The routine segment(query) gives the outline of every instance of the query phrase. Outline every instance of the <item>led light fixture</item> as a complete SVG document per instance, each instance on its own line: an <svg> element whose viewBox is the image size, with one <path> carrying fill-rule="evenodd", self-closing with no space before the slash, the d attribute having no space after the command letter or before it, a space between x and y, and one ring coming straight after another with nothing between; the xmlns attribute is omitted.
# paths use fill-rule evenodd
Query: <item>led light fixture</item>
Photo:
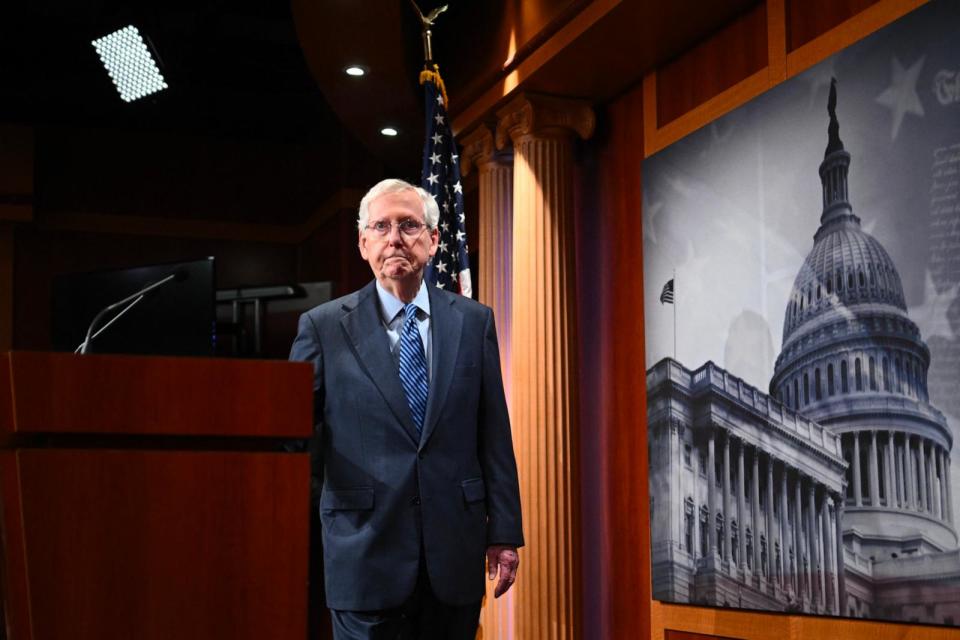
<svg viewBox="0 0 960 640"><path fill-rule="evenodd" d="M344 67L344 71L347 75L355 77L360 77L366 75L366 68L356 65L352 65L345 68Z"/></svg>
<svg viewBox="0 0 960 640"><path fill-rule="evenodd" d="M168 87L138 29L133 26L128 26L91 42L124 102L130 102L162 90Z"/></svg>
<svg viewBox="0 0 960 640"><path fill-rule="evenodd" d="M392 137L398 135L398 130L392 127L386 127L381 129L380 133L385 136Z"/></svg>

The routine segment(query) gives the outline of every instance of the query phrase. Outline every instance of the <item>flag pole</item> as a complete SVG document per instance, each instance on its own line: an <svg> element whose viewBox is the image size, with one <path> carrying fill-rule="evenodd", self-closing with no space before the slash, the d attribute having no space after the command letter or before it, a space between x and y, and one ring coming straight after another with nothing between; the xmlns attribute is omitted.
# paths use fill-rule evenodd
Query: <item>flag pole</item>
<svg viewBox="0 0 960 640"><path fill-rule="evenodd" d="M673 273L673 304L674 312L673 317L674 323L674 360L677 360L677 316L678 294L678 289L676 279L676 271L674 268Z"/></svg>

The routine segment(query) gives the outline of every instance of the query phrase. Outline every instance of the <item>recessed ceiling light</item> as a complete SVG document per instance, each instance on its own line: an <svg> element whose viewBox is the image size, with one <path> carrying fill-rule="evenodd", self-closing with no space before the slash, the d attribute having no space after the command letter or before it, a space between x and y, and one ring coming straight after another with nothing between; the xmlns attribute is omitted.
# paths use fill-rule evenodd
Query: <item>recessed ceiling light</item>
<svg viewBox="0 0 960 640"><path fill-rule="evenodd" d="M356 65L352 65L345 68L344 71L347 75L355 77L360 77L365 75L367 71L364 67Z"/></svg>
<svg viewBox="0 0 960 640"><path fill-rule="evenodd" d="M386 136L393 137L398 135L398 130L392 127L385 127L380 131L382 135Z"/></svg>

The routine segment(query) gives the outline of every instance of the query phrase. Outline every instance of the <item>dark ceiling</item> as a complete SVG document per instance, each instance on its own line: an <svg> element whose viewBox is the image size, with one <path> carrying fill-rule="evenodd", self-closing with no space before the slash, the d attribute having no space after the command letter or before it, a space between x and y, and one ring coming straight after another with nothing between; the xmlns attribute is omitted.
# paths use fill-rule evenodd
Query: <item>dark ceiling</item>
<svg viewBox="0 0 960 640"><path fill-rule="evenodd" d="M363 188L387 174L418 180L424 113L416 76L423 62L419 23L407 0L35 0L0 9L0 123L30 126L35 138L33 210L37 221L49 212L94 213L286 224L302 222L343 188ZM639 80L643 71L679 53L753 4L757 0L678 0L671 2L624 0L522 86L530 89L606 100ZM433 50L447 81L454 115L592 3L588 0L449 0L450 10L438 19ZM128 105L119 99L90 42L127 24L135 24L154 46L170 89ZM344 77L343 66L354 61L369 66L372 73L361 81ZM388 140L377 133L384 124L398 125L400 136ZM437 0L420 0L425 13L442 3Z"/></svg>

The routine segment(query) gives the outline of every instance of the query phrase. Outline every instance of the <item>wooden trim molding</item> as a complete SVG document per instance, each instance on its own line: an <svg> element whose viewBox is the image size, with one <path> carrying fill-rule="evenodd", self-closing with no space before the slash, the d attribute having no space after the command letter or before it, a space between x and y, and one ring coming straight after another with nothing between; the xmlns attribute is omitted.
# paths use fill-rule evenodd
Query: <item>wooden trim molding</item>
<svg viewBox="0 0 960 640"><path fill-rule="evenodd" d="M495 83L453 119L452 127L455 134L471 126L493 110L515 92L521 84L583 34L602 18L619 5L624 0L595 0L525 58L511 71Z"/></svg>
<svg viewBox="0 0 960 640"><path fill-rule="evenodd" d="M759 95L896 20L926 3L928 0L882 0L792 52L787 53L785 0L766 0L767 22L768 65L662 127L657 123L657 70L646 74L643 81L645 118L644 153L648 157L751 100Z"/></svg>
<svg viewBox="0 0 960 640"><path fill-rule="evenodd" d="M824 59L864 38L927 3L928 0L881 0L843 23L787 54L786 67L787 78L791 77L818 63Z"/></svg>

